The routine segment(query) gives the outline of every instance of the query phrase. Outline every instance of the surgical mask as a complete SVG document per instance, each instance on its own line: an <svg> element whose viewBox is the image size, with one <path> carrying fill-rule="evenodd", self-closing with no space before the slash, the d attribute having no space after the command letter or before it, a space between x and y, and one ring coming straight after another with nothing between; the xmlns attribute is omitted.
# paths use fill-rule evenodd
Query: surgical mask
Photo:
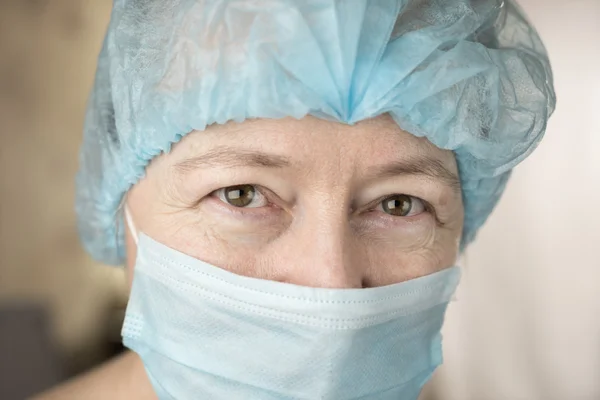
<svg viewBox="0 0 600 400"><path fill-rule="evenodd" d="M122 332L125 346L139 354L155 391L160 399L213 399L217 400L350 399L416 399L435 369L442 361L440 332L446 308L459 281L460 270L456 267L405 282L376 288L356 289L313 288L240 276L172 249L143 234L137 239L134 228L127 213L130 228L138 246L133 283Z"/></svg>

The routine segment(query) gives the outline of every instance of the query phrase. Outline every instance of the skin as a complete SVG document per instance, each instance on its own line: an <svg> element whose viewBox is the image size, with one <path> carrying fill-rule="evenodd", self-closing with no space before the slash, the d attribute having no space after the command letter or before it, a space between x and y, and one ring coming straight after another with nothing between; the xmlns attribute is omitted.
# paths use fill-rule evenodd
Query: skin
<svg viewBox="0 0 600 400"><path fill-rule="evenodd" d="M430 274L453 265L457 257L463 224L463 207L455 159L452 152L439 149L426 140L402 131L389 116L381 116L350 126L309 117L301 119L256 120L212 126L202 132L191 132L168 153L155 158L148 167L146 176L128 192L126 202L135 227L130 227L174 249L240 275L313 287L354 288L383 286ZM126 353L119 358L39 399L100 398L155 398L139 358L134 353ZM253 185L254 196L249 205L241 207L231 205L225 188L245 184ZM128 280L132 284L137 246L129 229L126 235ZM391 198L399 200L405 212L398 216L385 207ZM92 397L94 388L100 394Z"/></svg>

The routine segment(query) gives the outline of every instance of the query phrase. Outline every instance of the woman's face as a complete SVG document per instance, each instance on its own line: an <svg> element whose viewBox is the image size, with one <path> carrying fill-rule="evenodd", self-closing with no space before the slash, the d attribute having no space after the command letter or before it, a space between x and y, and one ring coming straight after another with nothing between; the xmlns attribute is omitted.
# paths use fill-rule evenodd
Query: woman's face
<svg viewBox="0 0 600 400"><path fill-rule="evenodd" d="M206 131L190 133L168 153L155 158L147 169L147 174L128 194L128 205L137 230L174 249L240 275L313 287L342 288L376 287L396 283L432 273L453 265L457 256L463 221L463 207L455 159L452 152L438 149L426 140L404 132L386 115L350 126L309 117L301 119L257 120L211 126ZM131 280L136 250L129 231L127 237L127 263Z"/></svg>

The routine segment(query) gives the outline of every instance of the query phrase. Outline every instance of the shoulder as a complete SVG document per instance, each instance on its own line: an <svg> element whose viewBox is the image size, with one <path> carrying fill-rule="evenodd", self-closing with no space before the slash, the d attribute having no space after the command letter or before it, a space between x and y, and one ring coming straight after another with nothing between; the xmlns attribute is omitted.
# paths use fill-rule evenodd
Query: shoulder
<svg viewBox="0 0 600 400"><path fill-rule="evenodd" d="M153 400L157 398L151 386L140 358L135 353L128 351L123 354L90 371L46 392L32 398L29 400L68 400L72 399L103 400L109 398L115 400L129 400L136 399Z"/></svg>

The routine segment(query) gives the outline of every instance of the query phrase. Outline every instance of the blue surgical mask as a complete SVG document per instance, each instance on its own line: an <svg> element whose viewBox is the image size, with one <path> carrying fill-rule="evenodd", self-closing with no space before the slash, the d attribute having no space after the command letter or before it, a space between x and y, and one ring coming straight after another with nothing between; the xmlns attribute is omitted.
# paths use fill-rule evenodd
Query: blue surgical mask
<svg viewBox="0 0 600 400"><path fill-rule="evenodd" d="M459 281L460 271L456 266L424 277L384 287L361 289L337 289L313 288L240 276L176 251L142 234L139 239L133 284L122 333L125 345L140 355L155 391L160 399L204 399L219 400L348 399L409 400L417 398L422 388L442 360L440 331L447 305Z"/></svg>

